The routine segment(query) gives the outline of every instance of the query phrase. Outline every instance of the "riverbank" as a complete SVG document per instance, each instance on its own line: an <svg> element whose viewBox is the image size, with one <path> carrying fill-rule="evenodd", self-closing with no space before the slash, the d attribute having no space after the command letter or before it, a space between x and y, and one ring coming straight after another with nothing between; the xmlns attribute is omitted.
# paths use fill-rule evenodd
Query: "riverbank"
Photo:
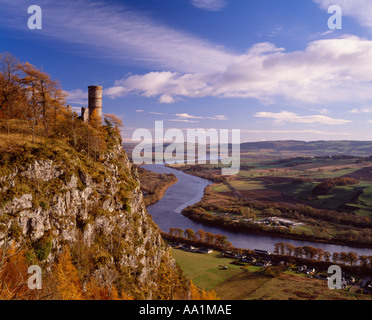
<svg viewBox="0 0 372 320"><path fill-rule="evenodd" d="M140 167L137 168L138 171L141 188L144 198L145 206L147 207L157 202L162 199L164 195L168 188L175 184L178 180L174 174L156 173L145 169Z"/></svg>
<svg viewBox="0 0 372 320"><path fill-rule="evenodd" d="M229 197L222 198L219 203L216 199L216 194L211 188L207 187L204 192L204 196L200 202L186 208L182 210L182 214L189 219L202 224L219 228L230 231L251 234L269 236L292 240L307 241L323 244L330 244L344 246L350 246L360 248L368 248L372 249L372 244L369 238L362 239L366 241L361 241L359 236L357 241L352 239L346 240L341 238L344 233L340 233L331 237L329 233L320 233L324 236L316 236L317 230L312 229L310 224L301 228L270 226L258 223L254 220L250 214L254 209L256 213L253 216L268 217L281 217L286 216L286 211L280 211L281 207L261 204L258 205L253 202ZM308 220L304 216L301 221L306 223L313 220ZM347 226L346 232L350 232L351 226ZM244 215L251 218L249 219L244 219ZM218 211L225 212L218 215ZM256 212L260 210L260 215ZM210 212L214 209L216 212ZM243 210L248 210L248 213Z"/></svg>
<svg viewBox="0 0 372 320"><path fill-rule="evenodd" d="M350 241L351 242L328 239L317 238L312 236L291 234L292 233L283 233L279 232L274 229L264 230L257 229L255 225L251 224L243 226L239 226L234 223L230 224L224 223L217 220L211 220L206 217L204 219L202 216L193 214L186 210L183 210L182 213L184 216L196 222L201 223L205 225L216 227L226 230L234 232L238 232L250 234L274 237L290 240L305 241L313 242L321 244L329 244L341 246L351 246L357 248L368 248L372 249L372 243L366 243L356 242Z"/></svg>

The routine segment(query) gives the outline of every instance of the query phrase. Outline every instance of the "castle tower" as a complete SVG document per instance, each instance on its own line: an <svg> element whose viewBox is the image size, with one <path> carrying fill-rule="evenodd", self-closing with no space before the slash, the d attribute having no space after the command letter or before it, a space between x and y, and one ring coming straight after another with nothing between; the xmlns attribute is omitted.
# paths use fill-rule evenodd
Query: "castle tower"
<svg viewBox="0 0 372 320"><path fill-rule="evenodd" d="M102 118L102 86L89 86L88 89L88 99L89 119L94 112L99 118Z"/></svg>

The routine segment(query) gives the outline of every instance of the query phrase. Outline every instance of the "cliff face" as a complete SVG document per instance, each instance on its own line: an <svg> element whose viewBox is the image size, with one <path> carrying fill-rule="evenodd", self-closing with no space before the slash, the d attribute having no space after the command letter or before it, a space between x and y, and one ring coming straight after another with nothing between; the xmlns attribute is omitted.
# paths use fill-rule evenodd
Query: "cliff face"
<svg viewBox="0 0 372 320"><path fill-rule="evenodd" d="M64 244L69 245L78 263L79 270L83 278L95 277L96 279L115 283L118 287L138 299L167 299L177 291L173 286L178 285L179 298L187 298L187 281L181 273L160 235L158 228L147 213L140 189L137 172L131 165L122 147L118 143L94 161L65 144L61 143L56 145L23 149L0 159L0 203L0 247L6 236L18 243L25 242L31 256L35 256L43 268L50 269L56 261ZM174 280L173 284L169 284L170 277Z"/></svg>

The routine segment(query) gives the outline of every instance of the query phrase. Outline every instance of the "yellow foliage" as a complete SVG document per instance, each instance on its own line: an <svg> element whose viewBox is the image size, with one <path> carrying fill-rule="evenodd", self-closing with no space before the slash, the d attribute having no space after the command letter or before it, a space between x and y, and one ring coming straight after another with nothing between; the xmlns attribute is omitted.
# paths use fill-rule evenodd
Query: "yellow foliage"
<svg viewBox="0 0 372 320"><path fill-rule="evenodd" d="M55 270L55 274L57 283L57 288L58 294L61 300L83 300L83 295L80 280L78 276L78 272L72 262L71 255L69 249L65 247L56 266Z"/></svg>
<svg viewBox="0 0 372 320"><path fill-rule="evenodd" d="M27 266L26 261L23 250L16 249L13 245L9 248L0 250L0 300L4 300L25 299L29 292L27 284Z"/></svg>
<svg viewBox="0 0 372 320"><path fill-rule="evenodd" d="M133 298L128 295L124 293L123 292L120 296L117 290L114 285L108 286L100 286L95 279L93 279L86 285L86 290L84 294L86 299L91 300L133 300Z"/></svg>
<svg viewBox="0 0 372 320"><path fill-rule="evenodd" d="M216 292L212 290L208 292L202 289L200 289L196 286L194 284L191 280L190 283L190 296L191 300L219 300L219 298Z"/></svg>

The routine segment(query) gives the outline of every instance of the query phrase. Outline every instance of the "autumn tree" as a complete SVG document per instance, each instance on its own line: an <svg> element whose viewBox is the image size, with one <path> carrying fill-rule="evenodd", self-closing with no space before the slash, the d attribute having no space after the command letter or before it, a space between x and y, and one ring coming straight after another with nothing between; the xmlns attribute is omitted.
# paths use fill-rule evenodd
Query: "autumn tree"
<svg viewBox="0 0 372 320"><path fill-rule="evenodd" d="M206 232L206 242L209 244L213 244L213 243L215 239L215 235L209 232Z"/></svg>
<svg viewBox="0 0 372 320"><path fill-rule="evenodd" d="M190 283L190 296L191 300L219 300L219 298L216 292L212 290L208 292L195 286L193 282L191 280Z"/></svg>
<svg viewBox="0 0 372 320"><path fill-rule="evenodd" d="M63 250L62 254L60 255L58 263L56 264L54 272L56 285L58 294L60 300L83 300L83 294L81 285L77 270L76 269L72 262L70 251L66 245Z"/></svg>
<svg viewBox="0 0 372 320"><path fill-rule="evenodd" d="M352 266L358 261L358 257L357 253L351 251L349 252L348 252L347 256L347 260L350 264Z"/></svg>
<svg viewBox="0 0 372 320"><path fill-rule="evenodd" d="M175 228L170 228L168 233L169 233L170 236L175 236Z"/></svg>
<svg viewBox="0 0 372 320"><path fill-rule="evenodd" d="M304 253L303 248L304 247L296 247L294 251L294 256L298 258L298 257L302 257L303 253Z"/></svg>
<svg viewBox="0 0 372 320"><path fill-rule="evenodd" d="M332 255L332 260L335 264L336 263L339 261L341 260L339 260L340 256L338 252L334 252Z"/></svg>
<svg viewBox="0 0 372 320"><path fill-rule="evenodd" d="M216 235L215 236L215 241L217 245L221 246L225 246L227 243L227 236L218 234Z"/></svg>
<svg viewBox="0 0 372 320"><path fill-rule="evenodd" d="M274 252L275 254L279 254L284 255L285 253L285 243L281 242L280 243L276 243L275 246Z"/></svg>
<svg viewBox="0 0 372 320"><path fill-rule="evenodd" d="M346 264L348 260L348 254L345 252L341 252L339 255L339 261L344 264Z"/></svg>
<svg viewBox="0 0 372 320"><path fill-rule="evenodd" d="M320 261L322 261L324 257L325 253L325 252L324 250L319 248L318 250L317 248L318 253L317 251L318 259Z"/></svg>
<svg viewBox="0 0 372 320"><path fill-rule="evenodd" d="M205 231L204 231L200 229L196 232L196 234L199 238L200 241L203 242L205 241L206 235Z"/></svg>
<svg viewBox="0 0 372 320"><path fill-rule="evenodd" d="M19 62L14 56L9 53L0 53L0 112L10 114L12 112L12 108L18 100L20 95L19 76Z"/></svg>
<svg viewBox="0 0 372 320"><path fill-rule="evenodd" d="M27 299L27 297L30 293L29 289L27 285L27 266L25 257L24 252L21 248L17 248L13 245L5 245L0 251L0 300L16 300Z"/></svg>
<svg viewBox="0 0 372 320"><path fill-rule="evenodd" d="M331 256L330 252L326 251L324 253L324 261L326 262L330 262L331 260Z"/></svg>
<svg viewBox="0 0 372 320"><path fill-rule="evenodd" d="M195 236L195 234L193 230L189 228L185 230L184 234L186 239L193 240L194 240Z"/></svg>
<svg viewBox="0 0 372 320"><path fill-rule="evenodd" d="M88 283L86 286L86 289L84 294L84 298L87 300L132 300L132 299L129 295L124 294L120 296L115 286L100 285L96 279L92 278Z"/></svg>
<svg viewBox="0 0 372 320"><path fill-rule="evenodd" d="M33 134L34 134L36 125L40 122L42 122L44 129L46 135L50 135L51 127L56 127L58 119L65 102L64 100L65 95L58 82L52 80L48 74L38 69L27 62L19 65L20 70L22 73L22 77L20 81L28 97L26 106L31 117L29 120L31 125Z"/></svg>
<svg viewBox="0 0 372 320"><path fill-rule="evenodd" d="M93 109L92 113L90 114L89 121L90 125L94 128L97 129L102 127L102 117L99 113L97 109Z"/></svg>
<svg viewBox="0 0 372 320"><path fill-rule="evenodd" d="M315 248L310 246L304 246L303 249L306 256L306 258L313 260L317 254L318 253L318 249Z"/></svg>
<svg viewBox="0 0 372 320"><path fill-rule="evenodd" d="M359 261L360 261L362 266L365 267L369 266L368 265L368 256L362 255L360 256L359 257Z"/></svg>
<svg viewBox="0 0 372 320"><path fill-rule="evenodd" d="M121 119L120 119L116 116L112 114L104 114L104 120L107 127L108 128L115 131L116 133L120 135L121 134L120 131L123 126L124 128L124 125Z"/></svg>
<svg viewBox="0 0 372 320"><path fill-rule="evenodd" d="M180 228L175 228L174 230L176 237L182 237L184 233L184 231Z"/></svg>
<svg viewBox="0 0 372 320"><path fill-rule="evenodd" d="M288 255L290 256L294 253L295 247L296 246L291 245L293 244L287 243L285 245L286 250Z"/></svg>

